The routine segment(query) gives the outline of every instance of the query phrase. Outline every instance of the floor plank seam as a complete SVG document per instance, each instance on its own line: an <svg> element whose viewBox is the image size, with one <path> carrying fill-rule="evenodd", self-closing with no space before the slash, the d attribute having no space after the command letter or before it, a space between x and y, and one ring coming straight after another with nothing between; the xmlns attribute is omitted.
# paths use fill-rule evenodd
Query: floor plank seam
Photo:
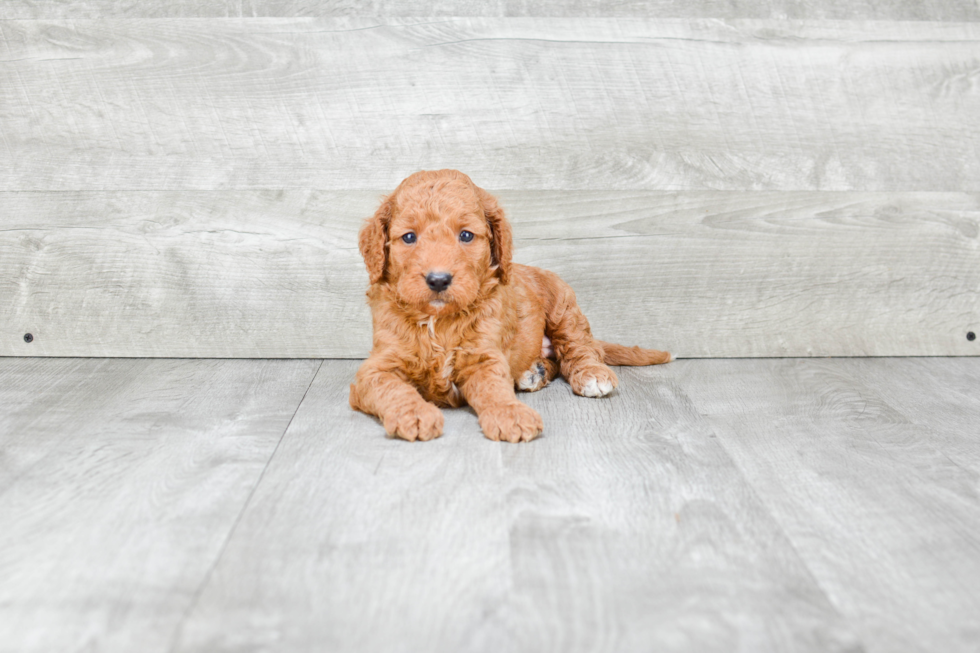
<svg viewBox="0 0 980 653"><path fill-rule="evenodd" d="M696 408L698 414L708 425L715 441L719 447L725 454L733 467L738 473L758 504L762 506L790 549L796 557L798 562L815 587L819 590L829 605L843 622L850 623L846 616L805 559L783 524L771 508L736 457L725 444L723 438L718 436L712 419ZM863 650L867 650L867 646L859 632L855 630L853 634ZM695 400L689 396L690 401L695 405Z"/></svg>
<svg viewBox="0 0 980 653"><path fill-rule="evenodd" d="M188 619L198 605L201 596L208 585L215 570L237 529L241 520L252 500L266 473L281 445L283 440L320 371L325 359L321 359L319 364L302 396L267 461L263 469L245 500L226 537L208 569L188 606L175 629L170 645L167 649L168 653L174 653L180 641L180 636Z"/></svg>

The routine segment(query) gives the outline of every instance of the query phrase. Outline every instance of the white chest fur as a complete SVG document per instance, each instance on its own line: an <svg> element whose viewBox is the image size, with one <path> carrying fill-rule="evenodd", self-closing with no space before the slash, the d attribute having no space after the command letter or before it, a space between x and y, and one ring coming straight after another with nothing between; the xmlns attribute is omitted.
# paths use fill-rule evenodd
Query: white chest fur
<svg viewBox="0 0 980 653"><path fill-rule="evenodd" d="M419 339L418 355L420 364L428 371L427 375L438 393L447 396L452 401L458 400L462 396L455 382L455 370L454 366L456 354L461 349L455 342L451 342L450 336L437 330L437 321L433 315L428 318L417 323L420 331L417 335Z"/></svg>

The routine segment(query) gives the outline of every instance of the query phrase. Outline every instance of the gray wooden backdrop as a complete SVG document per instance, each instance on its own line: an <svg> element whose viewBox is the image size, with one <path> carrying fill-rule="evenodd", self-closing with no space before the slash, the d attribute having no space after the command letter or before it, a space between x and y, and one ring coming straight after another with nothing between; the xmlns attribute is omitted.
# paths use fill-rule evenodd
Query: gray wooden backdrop
<svg viewBox="0 0 980 653"><path fill-rule="evenodd" d="M980 355L980 342L965 335L980 330L980 6L975 0L806 1L649 3L529 1L447 2L143 2L10 0L0 4L0 355L86 356L361 357L370 347L370 324L363 294L368 282L355 243L359 223L400 179L418 169L457 167L500 197L514 224L517 260L555 270L573 285L599 338L669 349L679 356Z"/></svg>

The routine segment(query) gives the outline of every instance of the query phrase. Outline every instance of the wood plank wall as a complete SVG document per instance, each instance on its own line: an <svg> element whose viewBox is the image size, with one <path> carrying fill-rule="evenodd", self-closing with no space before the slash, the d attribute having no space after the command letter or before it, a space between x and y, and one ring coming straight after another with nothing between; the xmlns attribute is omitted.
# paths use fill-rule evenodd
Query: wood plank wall
<svg viewBox="0 0 980 653"><path fill-rule="evenodd" d="M0 7L0 355L102 356L361 357L370 347L370 323L362 295L368 281L355 245L358 224L402 177L418 169L456 167L500 197L514 225L518 261L556 270L574 286L599 338L671 349L679 356L978 355L980 343L965 334L980 331L980 9L975 1L675 3L443 2L58 2L13 0Z"/></svg>

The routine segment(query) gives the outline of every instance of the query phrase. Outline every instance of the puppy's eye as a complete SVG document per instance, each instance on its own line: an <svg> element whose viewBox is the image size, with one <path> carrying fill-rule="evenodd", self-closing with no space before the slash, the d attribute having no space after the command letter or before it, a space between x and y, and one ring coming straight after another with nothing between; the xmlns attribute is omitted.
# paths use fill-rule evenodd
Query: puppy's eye
<svg viewBox="0 0 980 653"><path fill-rule="evenodd" d="M402 241L407 244L412 244L416 242L417 238L416 234L413 232L408 232L401 237Z"/></svg>
<svg viewBox="0 0 980 653"><path fill-rule="evenodd" d="M462 230L459 235L459 240L462 242L467 243L472 241L474 237L473 233L466 230Z"/></svg>

